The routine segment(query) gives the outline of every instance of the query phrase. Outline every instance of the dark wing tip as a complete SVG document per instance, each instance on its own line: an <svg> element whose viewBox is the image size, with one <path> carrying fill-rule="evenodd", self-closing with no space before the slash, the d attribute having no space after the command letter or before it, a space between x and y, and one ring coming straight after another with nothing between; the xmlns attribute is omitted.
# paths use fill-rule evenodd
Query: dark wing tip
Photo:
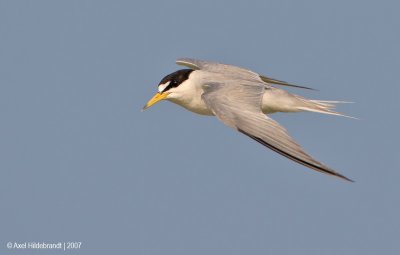
<svg viewBox="0 0 400 255"><path fill-rule="evenodd" d="M335 176L344 180L354 183L355 181L349 178L347 178L347 177L336 172L334 175Z"/></svg>
<svg viewBox="0 0 400 255"><path fill-rule="evenodd" d="M278 85L291 87L305 89L317 91L316 89L304 86L296 85L288 83L284 81L279 80L271 78L266 76L260 75L261 80L267 83Z"/></svg>
<svg viewBox="0 0 400 255"><path fill-rule="evenodd" d="M350 179L339 173L319 163L321 165L313 164L312 162L308 162L292 155L292 154L286 152L274 146L260 138L252 135L244 131L245 130L238 129L238 131L242 133L263 145L272 150L292 160L309 168L329 175L337 177L343 180L349 181L350 182L354 182L354 180Z"/></svg>

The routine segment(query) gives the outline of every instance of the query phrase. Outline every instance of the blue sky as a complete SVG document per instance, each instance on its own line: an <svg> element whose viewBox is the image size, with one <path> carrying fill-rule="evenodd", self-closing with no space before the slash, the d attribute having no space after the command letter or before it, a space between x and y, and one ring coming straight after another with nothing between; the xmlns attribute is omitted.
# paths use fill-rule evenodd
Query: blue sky
<svg viewBox="0 0 400 255"><path fill-rule="evenodd" d="M0 254L16 254L22 252L6 250L6 242L55 242L82 241L82 247L76 254L348 254L399 254L400 216L400 168L398 98L400 93L398 77L400 63L399 4L395 1L258 1L235 2L203 0L197 2L172 0L167 2L147 1L0 1L0 211ZM315 88L320 91L290 90L308 98L352 101L356 103L339 106L339 111L361 119L357 120L309 113L273 115L311 155L357 182L352 184L310 170L280 156L226 127L215 118L195 115L171 103L163 102L143 113L139 111L156 90L156 86L163 76L180 68L173 63L178 57L191 57L239 65L278 79ZM61 254L54 250L41 250L39 254Z"/></svg>

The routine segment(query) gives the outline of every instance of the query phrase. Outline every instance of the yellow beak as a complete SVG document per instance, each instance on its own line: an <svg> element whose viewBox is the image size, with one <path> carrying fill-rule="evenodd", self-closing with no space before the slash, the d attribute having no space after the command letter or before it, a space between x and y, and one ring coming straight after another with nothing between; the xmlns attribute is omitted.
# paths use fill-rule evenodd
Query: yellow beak
<svg viewBox="0 0 400 255"><path fill-rule="evenodd" d="M160 101L166 98L168 94L169 93L156 93L147 103L143 108L142 111L143 111Z"/></svg>

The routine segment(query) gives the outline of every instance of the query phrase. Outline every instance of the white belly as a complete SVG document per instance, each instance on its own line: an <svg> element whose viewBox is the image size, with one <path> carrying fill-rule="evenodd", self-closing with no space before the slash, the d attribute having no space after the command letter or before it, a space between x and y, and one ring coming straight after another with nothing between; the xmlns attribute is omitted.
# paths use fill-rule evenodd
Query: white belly
<svg viewBox="0 0 400 255"><path fill-rule="evenodd" d="M262 104L261 108L264 113L267 114L278 112L297 112L302 111L297 108L301 102L297 96L293 95L286 91L280 89L274 88L269 88L271 89L266 89L262 100Z"/></svg>

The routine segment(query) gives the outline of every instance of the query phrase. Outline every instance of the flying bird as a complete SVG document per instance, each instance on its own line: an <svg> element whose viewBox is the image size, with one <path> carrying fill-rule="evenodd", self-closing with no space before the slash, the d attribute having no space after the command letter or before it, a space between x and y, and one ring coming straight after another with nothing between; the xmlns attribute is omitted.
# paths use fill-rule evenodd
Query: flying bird
<svg viewBox="0 0 400 255"><path fill-rule="evenodd" d="M143 111L161 100L167 100L177 104L192 112L203 115L215 116L226 125L234 129L276 152L311 169L349 181L352 180L316 160L303 150L301 146L294 140L282 126L267 115L277 112L298 112L307 111L349 117L334 111L335 104L341 101L331 101L311 100L288 92L276 87L276 85L308 89L312 88L296 85L264 76L247 69L231 65L187 58L177 59L176 64L189 68L179 70L164 77L158 85L158 92L147 103L143 108Z"/></svg>

